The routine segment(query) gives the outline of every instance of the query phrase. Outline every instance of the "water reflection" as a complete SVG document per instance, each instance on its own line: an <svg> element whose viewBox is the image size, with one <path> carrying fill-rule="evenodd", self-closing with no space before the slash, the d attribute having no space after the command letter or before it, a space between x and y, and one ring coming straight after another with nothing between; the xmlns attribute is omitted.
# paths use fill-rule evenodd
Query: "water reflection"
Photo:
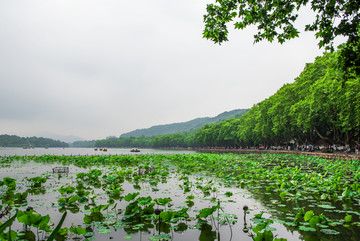
<svg viewBox="0 0 360 241"><path fill-rule="evenodd" d="M246 215L248 211L248 206L246 205L243 206L244 216L244 226L243 231L244 233L248 233L249 231L249 229L247 227Z"/></svg>
<svg viewBox="0 0 360 241"><path fill-rule="evenodd" d="M204 224L201 224L201 229L200 227L201 232L199 237L199 241L212 241L216 240L217 236L217 232L212 230L213 228L212 226L206 223L202 223ZM219 232L219 237L218 241L220 241L220 234Z"/></svg>

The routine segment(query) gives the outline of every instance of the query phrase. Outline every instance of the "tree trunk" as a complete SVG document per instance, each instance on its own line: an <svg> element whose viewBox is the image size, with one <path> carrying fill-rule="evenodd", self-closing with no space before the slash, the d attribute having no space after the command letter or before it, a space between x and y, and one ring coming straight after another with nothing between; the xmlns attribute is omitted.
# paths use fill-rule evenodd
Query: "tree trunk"
<svg viewBox="0 0 360 241"><path fill-rule="evenodd" d="M323 140L327 142L329 143L327 144L334 144L334 140L328 137L322 135L317 128L318 127L314 127L314 129L318 136Z"/></svg>

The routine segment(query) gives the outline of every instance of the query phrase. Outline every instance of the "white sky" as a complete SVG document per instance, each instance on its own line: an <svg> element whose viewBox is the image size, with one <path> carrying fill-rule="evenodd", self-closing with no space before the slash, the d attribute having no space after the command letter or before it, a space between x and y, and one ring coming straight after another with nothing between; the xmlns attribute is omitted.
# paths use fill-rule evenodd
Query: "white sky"
<svg viewBox="0 0 360 241"><path fill-rule="evenodd" d="M13 134L21 136L34 136L47 131L61 135L74 135L87 139L102 139L109 135L118 135L136 129L162 124L187 121L198 117L215 116L222 112L240 108L249 108L275 93L283 84L293 82L308 62L313 62L315 57L323 53L318 48L314 33L302 33L299 38L282 44L264 42L253 45L254 28L232 31L227 42L220 46L202 38L203 18L208 0L140 0L134 1L112 0L0 0L0 134ZM305 13L299 22L307 23L312 14Z"/></svg>

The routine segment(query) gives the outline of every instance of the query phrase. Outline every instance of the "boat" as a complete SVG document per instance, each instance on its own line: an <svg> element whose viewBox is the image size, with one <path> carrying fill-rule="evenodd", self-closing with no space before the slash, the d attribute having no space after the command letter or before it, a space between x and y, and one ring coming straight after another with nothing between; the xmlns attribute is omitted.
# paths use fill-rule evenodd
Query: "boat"
<svg viewBox="0 0 360 241"><path fill-rule="evenodd" d="M140 150L138 149L134 149L130 150L130 152L140 152Z"/></svg>

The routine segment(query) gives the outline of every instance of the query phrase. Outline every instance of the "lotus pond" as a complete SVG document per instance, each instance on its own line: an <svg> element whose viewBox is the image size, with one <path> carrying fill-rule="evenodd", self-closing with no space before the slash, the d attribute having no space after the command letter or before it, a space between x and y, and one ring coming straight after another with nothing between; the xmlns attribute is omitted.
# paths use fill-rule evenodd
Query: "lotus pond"
<svg viewBox="0 0 360 241"><path fill-rule="evenodd" d="M360 186L358 182L360 177L359 165L358 161L328 160L318 158L271 154L256 155L214 154L200 154L178 155L165 155L54 156L52 155L0 157L0 240L184 240L199 240L203 241L222 240L357 240L360 235ZM58 167L68 167L69 173L52 173Z"/></svg>

